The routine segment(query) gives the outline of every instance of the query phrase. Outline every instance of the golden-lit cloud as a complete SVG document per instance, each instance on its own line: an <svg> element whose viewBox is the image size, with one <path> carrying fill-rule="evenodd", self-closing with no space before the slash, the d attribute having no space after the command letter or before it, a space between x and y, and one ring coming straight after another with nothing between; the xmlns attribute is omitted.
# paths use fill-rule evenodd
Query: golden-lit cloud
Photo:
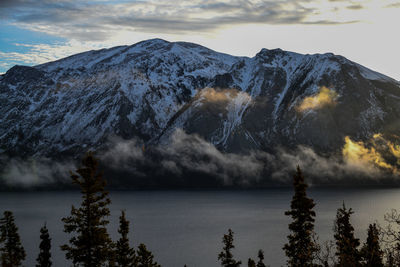
<svg viewBox="0 0 400 267"><path fill-rule="evenodd" d="M378 133L373 135L372 144L373 142L374 146L377 146L377 142L375 141L379 141L387 151L389 154L397 160L397 164L400 165L400 145L394 143L390 141L385 139L382 134ZM398 135L394 137L397 139L399 139Z"/></svg>
<svg viewBox="0 0 400 267"><path fill-rule="evenodd" d="M304 98L302 102L297 106L296 110L299 112L303 112L309 110L315 110L320 109L326 107L332 107L336 105L336 100L338 96L337 92L324 86L323 85L315 95Z"/></svg>
<svg viewBox="0 0 400 267"><path fill-rule="evenodd" d="M220 90L216 90L213 88L206 88L201 91L201 96L202 102L216 102L227 101L233 97L237 93L233 90L226 89Z"/></svg>
<svg viewBox="0 0 400 267"><path fill-rule="evenodd" d="M391 156L397 158L397 165L400 161L400 146L396 145L389 141L384 138L382 134L374 134L372 138L368 142L358 141L354 141L348 136L345 137L345 144L342 150L343 160L344 158L345 163L351 166L373 172L377 169L382 169L393 173L394 174L400 174L400 170L398 168L395 163L390 163L383 155L389 154Z"/></svg>
<svg viewBox="0 0 400 267"><path fill-rule="evenodd" d="M230 101L234 99L239 99L246 102L251 100L251 96L249 95L245 92L239 91L236 89L219 89L209 88L205 88L203 89L202 89L200 94L200 98L203 103L208 102L225 102Z"/></svg>
<svg viewBox="0 0 400 267"><path fill-rule="evenodd" d="M395 157L399 159L398 163L399 161L400 163L400 147L399 145L395 145L389 142L389 145L388 143L391 152Z"/></svg>

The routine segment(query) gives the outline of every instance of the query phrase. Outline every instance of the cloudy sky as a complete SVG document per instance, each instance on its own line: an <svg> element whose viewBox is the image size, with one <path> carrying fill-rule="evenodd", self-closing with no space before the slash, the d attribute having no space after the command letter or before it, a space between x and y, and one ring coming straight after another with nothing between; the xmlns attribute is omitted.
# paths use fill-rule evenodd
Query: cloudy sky
<svg viewBox="0 0 400 267"><path fill-rule="evenodd" d="M342 55L365 66L400 80L400 36L399 32L400 20L400 0L213 0L180 1L176 0L140 0L136 1L116 0L73 1L69 0L0 0L0 74L16 64L33 65L64 57L82 51L120 45L129 45L145 39L162 38L171 41L186 41L198 43L218 51L236 55L253 56L262 48L278 48L303 53L320 53L331 52Z"/></svg>

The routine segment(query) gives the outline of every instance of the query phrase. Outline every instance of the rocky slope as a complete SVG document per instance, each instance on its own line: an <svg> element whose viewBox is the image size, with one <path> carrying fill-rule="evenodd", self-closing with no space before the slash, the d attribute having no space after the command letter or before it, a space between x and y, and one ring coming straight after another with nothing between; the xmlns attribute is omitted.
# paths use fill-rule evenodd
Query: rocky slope
<svg viewBox="0 0 400 267"><path fill-rule="evenodd" d="M83 151L104 147L111 136L118 136L124 139L138 138L147 146L168 142L175 129L180 128L189 134L195 132L224 152L246 153L252 150L272 151L277 147L293 148L299 145L309 146L319 153L342 151L345 135L357 140L369 140L376 132L389 136L398 135L400 128L400 82L350 61L343 57L331 54L304 55L277 49L271 50L263 49L252 58L233 56L216 52L196 44L181 42L172 43L157 38L132 45L87 52L33 67L15 66L0 77L0 149L3 154L23 156L55 156L80 155Z"/></svg>

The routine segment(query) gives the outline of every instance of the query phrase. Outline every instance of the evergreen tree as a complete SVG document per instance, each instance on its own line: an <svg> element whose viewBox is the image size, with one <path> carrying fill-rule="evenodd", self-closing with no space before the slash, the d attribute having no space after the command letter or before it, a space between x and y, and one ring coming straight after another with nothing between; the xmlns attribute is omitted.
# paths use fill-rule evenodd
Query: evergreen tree
<svg viewBox="0 0 400 267"><path fill-rule="evenodd" d="M382 267L384 266L383 261L383 252L380 247L379 240L379 231L376 225L377 224L370 224L368 229L368 233L367 240L362 249L362 253L364 258L365 263L364 266L371 267Z"/></svg>
<svg viewBox="0 0 400 267"><path fill-rule="evenodd" d="M313 210L315 205L314 201L307 196L306 190L308 186L305 182L304 177L299 166L297 166L297 173L293 176L294 194L291 203L291 209L284 214L292 217L293 222L289 224L289 229L292 233L288 237L288 242L283 248L288 258L287 262L289 266L314 266L313 261L314 255L317 251L317 245L313 242L314 224L316 214Z"/></svg>
<svg viewBox="0 0 400 267"><path fill-rule="evenodd" d="M96 267L104 265L107 261L112 259L112 242L107 232L106 226L109 222L106 218L111 214L107 206L111 203L107 193L104 189L106 183L98 169L98 161L90 151L82 161L82 166L74 173L70 174L74 184L80 185L82 196L82 202L80 208L71 207L71 215L62 219L64 223L64 232L76 234L70 239L68 244L61 246L61 249L66 252L66 258L72 260L74 266Z"/></svg>
<svg viewBox="0 0 400 267"><path fill-rule="evenodd" d="M256 266L259 267L266 267L266 266L263 261L264 261L264 252L260 249L258 252L258 256L259 260Z"/></svg>
<svg viewBox="0 0 400 267"><path fill-rule="evenodd" d="M230 228L227 234L223 236L223 245L224 243L223 251L219 253L218 258L221 262L221 266L226 267L236 267L241 265L241 261L238 261L234 260L233 255L231 251L235 246L233 244L233 232Z"/></svg>
<svg viewBox="0 0 400 267"><path fill-rule="evenodd" d="M130 247L129 242L128 236L129 230L129 222L126 218L123 210L120 217L120 225L118 231L119 232L121 236L119 240L117 241L116 246L115 256L116 258L116 266L121 267L132 267L137 266L137 261L134 249Z"/></svg>
<svg viewBox="0 0 400 267"><path fill-rule="evenodd" d="M249 258L248 261L248 267L266 267L266 266L263 261L264 261L264 252L260 249L258 252L258 257L259 261L258 259L257 265L256 263L253 259Z"/></svg>
<svg viewBox="0 0 400 267"><path fill-rule="evenodd" d="M154 258L153 254L149 251L147 249L145 245L144 244L140 244L138 247L137 254L137 267L160 267L160 266L157 262L153 261L154 259Z"/></svg>
<svg viewBox="0 0 400 267"><path fill-rule="evenodd" d="M336 255L338 258L338 266L361 266L361 255L358 250L358 246L360 245L359 239L354 237L354 229L350 222L350 216L354 213L351 208L347 210L343 202L343 207L338 209L337 212L335 224L335 232L334 237L336 241Z"/></svg>
<svg viewBox="0 0 400 267"><path fill-rule="evenodd" d="M15 223L14 217L11 211L4 211L4 217L0 219L0 243L1 265L3 267L12 267L21 266L22 261L25 260L26 254L24 249L21 243L19 234L18 233L18 229Z"/></svg>
<svg viewBox="0 0 400 267"><path fill-rule="evenodd" d="M36 267L48 267L52 266L50 248L51 250L51 239L48 232L46 225L44 225L40 230L40 237L41 241L39 246L40 250L37 260L37 264Z"/></svg>
<svg viewBox="0 0 400 267"><path fill-rule="evenodd" d="M256 264L254 260L250 258L248 260L248 267L256 267Z"/></svg>

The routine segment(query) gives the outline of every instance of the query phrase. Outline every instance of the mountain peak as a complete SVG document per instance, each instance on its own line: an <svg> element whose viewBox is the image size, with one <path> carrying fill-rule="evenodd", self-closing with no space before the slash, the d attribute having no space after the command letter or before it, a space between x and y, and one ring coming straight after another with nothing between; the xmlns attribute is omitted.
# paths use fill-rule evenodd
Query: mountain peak
<svg viewBox="0 0 400 267"><path fill-rule="evenodd" d="M267 150L276 145L288 146L309 145L320 151L339 148L345 135L367 138L376 131L396 134L399 114L397 101L400 97L400 85L393 80L333 54L315 55L304 55L277 49L263 49L253 58L233 56L216 52L200 45L186 42L170 42L160 39L151 39L129 46L122 46L82 53L34 67L13 67L1 78L0 111L4 118L0 122L0 148L9 153L25 153L31 155L48 155L67 153L92 147L101 147L110 136L119 136L125 139L137 138L146 144L167 141L174 129L181 128L191 133L196 133L222 150L238 152L247 152L253 149ZM317 94L323 86L333 91L326 95L335 97L328 106L299 112L298 108L304 100ZM394 127L386 129L389 123Z"/></svg>
<svg viewBox="0 0 400 267"><path fill-rule="evenodd" d="M152 38L154 39L149 39L141 41L130 46L133 47L138 46L147 47L158 46L167 45L171 43L171 42L165 40L160 38Z"/></svg>

